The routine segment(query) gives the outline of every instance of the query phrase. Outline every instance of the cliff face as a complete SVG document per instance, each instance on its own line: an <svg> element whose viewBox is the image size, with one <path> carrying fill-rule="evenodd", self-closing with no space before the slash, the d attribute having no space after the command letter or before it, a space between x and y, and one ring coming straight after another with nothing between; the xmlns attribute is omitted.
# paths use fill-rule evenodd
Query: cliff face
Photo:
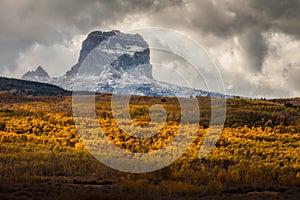
<svg viewBox="0 0 300 200"><path fill-rule="evenodd" d="M126 34L119 31L101 32L103 31L94 31L89 34L82 44L78 61L64 76L57 78L49 78L48 74L40 67L35 71L26 73L22 78L24 79L50 83L71 91L84 91L106 93L114 92L119 94L130 95L163 96L173 96L175 95L184 97L197 96L223 96L220 94L208 92L191 88L182 87L156 81L152 75L152 66L150 63L150 50L148 45L141 35L137 34Z"/></svg>
<svg viewBox="0 0 300 200"><path fill-rule="evenodd" d="M84 62L83 61L90 52L93 49L103 41L106 40L111 37L121 32L117 31L106 32L98 31L93 31L95 32L91 32L88 36L83 42L82 45L82 49L81 49L79 58L78 62L80 63Z"/></svg>
<svg viewBox="0 0 300 200"><path fill-rule="evenodd" d="M82 43L82 47L80 51L79 60L78 58L78 63L73 66L66 74L67 78L69 76L75 75L77 73L80 66L89 53L97 46L102 42L115 35L120 32L118 31L103 32L101 31L92 31Z"/></svg>
<svg viewBox="0 0 300 200"><path fill-rule="evenodd" d="M87 38L83 41L82 46L77 64L73 66L71 70L67 72L61 81L57 84L63 87L72 90L84 90L102 92L112 92L113 89L121 87L130 83L134 85L145 81L150 82L153 80L152 73L152 67L150 63L150 51L147 43L139 34L126 34L118 31L104 32L96 31L89 34Z"/></svg>

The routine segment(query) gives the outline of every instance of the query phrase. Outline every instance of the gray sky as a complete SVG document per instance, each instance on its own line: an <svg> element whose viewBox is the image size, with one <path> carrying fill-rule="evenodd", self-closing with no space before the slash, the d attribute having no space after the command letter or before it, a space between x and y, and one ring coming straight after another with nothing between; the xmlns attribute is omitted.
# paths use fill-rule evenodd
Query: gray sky
<svg viewBox="0 0 300 200"><path fill-rule="evenodd" d="M39 65L43 66L52 77L62 76L71 66L77 62L81 43L88 33L94 30L108 30L117 29L122 31L151 26L169 28L180 32L195 40L205 48L212 59L217 65L222 75L227 93L245 96L262 97L285 97L300 96L300 22L300 0L241 0L237 1L231 0L166 0L162 1L154 0L146 0L142 1L134 0L103 0L99 1L95 0L0 0L0 75L19 78L27 71L35 68ZM162 75L157 79L164 79Z"/></svg>

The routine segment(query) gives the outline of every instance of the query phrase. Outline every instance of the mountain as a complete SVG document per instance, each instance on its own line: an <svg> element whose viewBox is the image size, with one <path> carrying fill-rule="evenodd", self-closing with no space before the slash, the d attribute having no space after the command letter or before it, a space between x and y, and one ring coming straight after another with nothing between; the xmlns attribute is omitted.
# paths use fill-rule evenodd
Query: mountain
<svg viewBox="0 0 300 200"><path fill-rule="evenodd" d="M42 82L48 82L50 81L50 77L46 71L40 66L39 65L35 71L29 71L22 76L22 79L26 80Z"/></svg>
<svg viewBox="0 0 300 200"><path fill-rule="evenodd" d="M0 77L0 91L3 92L7 92L14 95L31 95L35 96L46 95L50 96L57 95L69 95L72 93L69 91L67 91L54 85L49 84L30 81L16 79L10 78Z"/></svg>
<svg viewBox="0 0 300 200"><path fill-rule="evenodd" d="M150 50L146 41L138 34L126 34L115 30L109 32L95 31L90 33L83 42L78 61L64 76L57 78L49 78L36 73L37 70L26 76L23 76L24 79L50 83L61 87L67 90L76 91L87 91L103 93L115 93L127 95L158 96L180 96L184 97L197 96L210 96L219 97L223 95L190 88L182 87L158 81L153 78L152 73L152 66L150 63Z"/></svg>
<svg viewBox="0 0 300 200"><path fill-rule="evenodd" d="M81 50L80 51L79 60L78 58L78 63L73 66L66 74L67 78L69 76L76 75L78 71L80 66L84 60L90 52L92 50L103 41L108 39L108 38L117 34L118 32L119 31L104 32L98 31L94 31L90 33L87 38L83 41Z"/></svg>

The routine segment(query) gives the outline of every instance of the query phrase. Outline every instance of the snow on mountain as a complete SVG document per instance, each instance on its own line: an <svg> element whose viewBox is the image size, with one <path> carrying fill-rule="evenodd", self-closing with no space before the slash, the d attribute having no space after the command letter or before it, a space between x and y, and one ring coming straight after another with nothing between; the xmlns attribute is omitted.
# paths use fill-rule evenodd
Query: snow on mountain
<svg viewBox="0 0 300 200"><path fill-rule="evenodd" d="M46 83L51 81L51 79L47 72L40 66L38 66L36 70L29 71L23 75L21 79L33 81L42 82L46 82Z"/></svg>
<svg viewBox="0 0 300 200"><path fill-rule="evenodd" d="M24 79L51 83L67 90L78 91L88 91L104 93L115 93L127 95L166 96L178 96L182 97L199 96L211 96L218 97L223 95L216 93L210 93L205 91L189 88L177 86L170 84L156 81L152 75L152 66L150 63L150 51L147 42L138 34L126 34L119 31L104 32L98 31L94 31L89 34L87 38L83 41L78 61L63 77L55 78L50 78L43 73L36 73L42 71L38 69L34 72L27 72L22 78Z"/></svg>

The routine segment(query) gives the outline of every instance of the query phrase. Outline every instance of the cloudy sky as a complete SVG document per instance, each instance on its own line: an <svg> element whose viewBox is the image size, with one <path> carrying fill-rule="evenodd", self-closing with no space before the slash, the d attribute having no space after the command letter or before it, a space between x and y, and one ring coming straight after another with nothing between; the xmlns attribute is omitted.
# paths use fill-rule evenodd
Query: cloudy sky
<svg viewBox="0 0 300 200"><path fill-rule="evenodd" d="M145 27L160 27L172 29L182 33L195 40L205 48L211 58L217 65L221 73L227 93L245 96L260 97L289 97L300 96L300 22L300 0L241 0L237 1L231 0L166 0L162 1L154 0L125 0L119 1L113 0L0 0L0 76L20 78L26 71L34 69L39 65L43 66L52 77L62 76L77 61L82 40L93 30L108 30L117 29L123 31Z"/></svg>

